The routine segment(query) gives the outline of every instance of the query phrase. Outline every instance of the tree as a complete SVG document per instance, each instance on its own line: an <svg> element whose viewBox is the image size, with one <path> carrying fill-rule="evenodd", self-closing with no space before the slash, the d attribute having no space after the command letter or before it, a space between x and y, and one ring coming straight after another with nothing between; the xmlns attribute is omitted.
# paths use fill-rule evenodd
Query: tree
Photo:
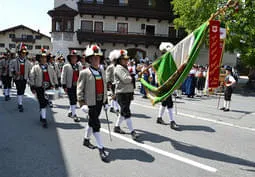
<svg viewBox="0 0 255 177"><path fill-rule="evenodd" d="M249 68L255 68L255 8L255 4L254 0L240 0L239 3L238 8L234 8L230 9L223 15L218 19L224 21L228 29L228 35L226 43L226 50L232 52L239 52L240 54L241 62L245 64ZM176 16L174 23L177 28L184 27L187 32L191 32L199 26L204 22L209 19L212 13L215 13L216 9L225 4L227 0L172 0L173 9Z"/></svg>

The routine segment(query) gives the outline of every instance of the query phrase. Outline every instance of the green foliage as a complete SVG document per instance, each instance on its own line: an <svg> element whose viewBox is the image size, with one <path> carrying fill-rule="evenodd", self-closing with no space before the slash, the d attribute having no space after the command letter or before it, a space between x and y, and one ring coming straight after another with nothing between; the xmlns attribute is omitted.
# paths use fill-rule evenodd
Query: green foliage
<svg viewBox="0 0 255 177"><path fill-rule="evenodd" d="M241 53L241 62L250 68L255 68L255 0L246 0L244 1L240 0L239 3L238 12L233 8L228 10L225 14L218 18L225 23L228 29L228 34L226 44L226 50L231 52L235 51ZM217 8L221 7L227 0L172 0L172 2L174 13L177 17L174 22L176 28L184 27L187 32L191 32L198 27L204 22L210 18L211 14L216 12Z"/></svg>

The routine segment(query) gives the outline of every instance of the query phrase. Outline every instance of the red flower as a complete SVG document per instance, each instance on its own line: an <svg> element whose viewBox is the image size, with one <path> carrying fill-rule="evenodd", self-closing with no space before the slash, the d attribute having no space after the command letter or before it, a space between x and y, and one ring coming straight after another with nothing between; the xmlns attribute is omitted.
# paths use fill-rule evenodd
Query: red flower
<svg viewBox="0 0 255 177"><path fill-rule="evenodd" d="M121 55L124 55L125 51L123 50L120 51Z"/></svg>
<svg viewBox="0 0 255 177"><path fill-rule="evenodd" d="M98 51L98 48L95 44L92 48L92 49L94 52Z"/></svg>

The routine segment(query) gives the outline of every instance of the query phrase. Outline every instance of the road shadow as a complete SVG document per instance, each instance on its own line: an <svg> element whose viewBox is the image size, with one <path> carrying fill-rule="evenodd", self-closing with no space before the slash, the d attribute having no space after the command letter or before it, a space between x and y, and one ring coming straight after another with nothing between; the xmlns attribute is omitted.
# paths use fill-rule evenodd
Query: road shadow
<svg viewBox="0 0 255 177"><path fill-rule="evenodd" d="M211 132L217 132L212 128L207 126L195 125L179 125L180 129L179 127L179 131L201 131L213 133Z"/></svg>
<svg viewBox="0 0 255 177"><path fill-rule="evenodd" d="M204 148L191 144L186 143L179 141L173 140L175 139L170 138L160 135L150 132L142 130L137 130L138 133L139 131L140 138L139 136L138 142L143 143L146 141L152 142L154 143L169 142L172 146L176 150L192 155L202 158L217 161L233 164L241 165L255 168L255 162L241 158L225 154L221 152L219 152Z"/></svg>
<svg viewBox="0 0 255 177"><path fill-rule="evenodd" d="M39 108L34 109L35 105L37 106L37 102L33 99L28 97L22 101L26 109L23 113L19 113L16 109L17 105L12 102L4 102L0 101L0 134L5 136L0 137L0 165L1 177L17 177L21 176L52 177L68 177L68 174L60 142L54 121L50 115L48 116L49 120L49 129L43 129L39 121Z"/></svg>
<svg viewBox="0 0 255 177"><path fill-rule="evenodd" d="M143 118L148 119L152 117L145 114L136 113L132 113L132 118Z"/></svg>
<svg viewBox="0 0 255 177"><path fill-rule="evenodd" d="M109 159L110 161L123 160L135 160L148 163L152 163L155 159L152 155L140 149L126 149L122 148L112 149L107 148L106 150L110 153L109 155Z"/></svg>

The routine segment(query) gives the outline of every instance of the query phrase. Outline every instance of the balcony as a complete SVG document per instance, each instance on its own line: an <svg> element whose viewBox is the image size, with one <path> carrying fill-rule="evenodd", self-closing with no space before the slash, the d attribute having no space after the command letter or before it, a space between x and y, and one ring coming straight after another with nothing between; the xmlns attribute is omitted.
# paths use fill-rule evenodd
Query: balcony
<svg viewBox="0 0 255 177"><path fill-rule="evenodd" d="M132 17L137 19L141 18L152 19L165 20L172 21L174 17L173 13L171 13L170 7L170 3L165 7L161 8L139 7L133 5L125 4L111 3L113 4L103 4L91 3L80 1L76 4L78 4L78 12L82 15L88 14L91 15L113 16L118 17L126 17L124 18Z"/></svg>
<svg viewBox="0 0 255 177"><path fill-rule="evenodd" d="M33 38L12 38L12 42L16 42L17 43L21 42L28 43L35 43L35 39Z"/></svg>
<svg viewBox="0 0 255 177"><path fill-rule="evenodd" d="M95 32L78 30L77 33L77 38L79 42L79 43L84 42L88 42L107 43L122 43L127 45L128 44L140 45L151 46L149 45L159 46L161 42L167 42L167 41L171 42L175 44L181 40L183 38L172 37L165 35L158 34L154 35L146 35L142 33L121 33L114 31Z"/></svg>

